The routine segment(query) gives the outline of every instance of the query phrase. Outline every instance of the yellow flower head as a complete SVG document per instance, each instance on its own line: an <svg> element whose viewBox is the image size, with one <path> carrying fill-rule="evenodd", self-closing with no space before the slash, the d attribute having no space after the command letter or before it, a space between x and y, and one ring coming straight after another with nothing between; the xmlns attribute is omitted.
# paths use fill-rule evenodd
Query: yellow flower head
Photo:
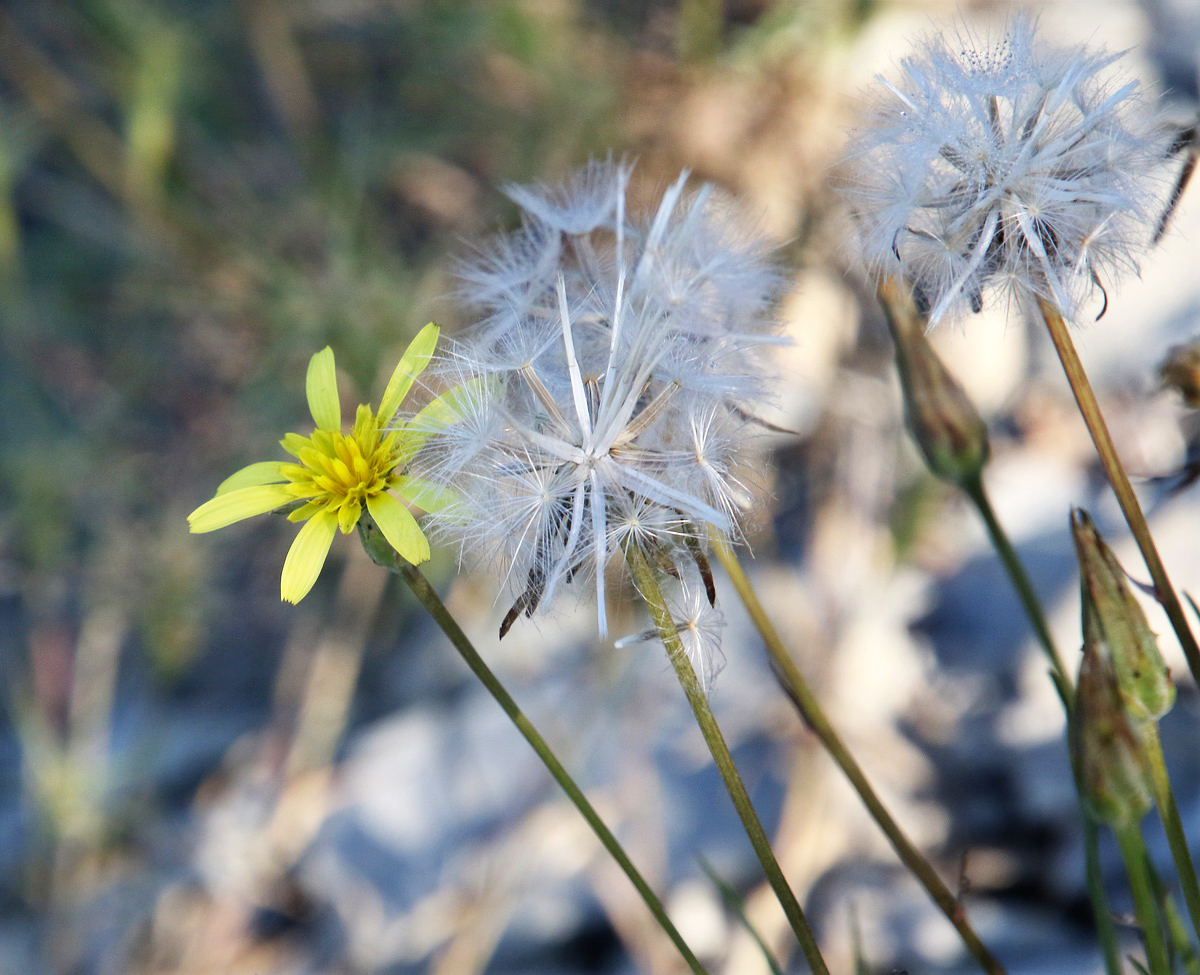
<svg viewBox="0 0 1200 975"><path fill-rule="evenodd" d="M451 499L445 490L401 472L432 431L447 405L439 398L405 423L394 416L418 375L425 369L438 341L439 328L431 322L413 339L389 381L377 411L366 405L358 406L352 432L343 434L333 351L327 347L313 356L307 371L306 398L317 429L308 437L289 432L280 443L298 463L269 461L252 464L236 472L219 486L215 497L187 516L192 533L213 531L246 518L303 502L288 514L289 520L304 523L287 555L282 572L281 597L295 604L309 592L323 566L337 528L347 535L356 527L365 507L388 541L404 559L415 564L429 559L429 543L407 506L399 498L430 512L444 506Z"/></svg>

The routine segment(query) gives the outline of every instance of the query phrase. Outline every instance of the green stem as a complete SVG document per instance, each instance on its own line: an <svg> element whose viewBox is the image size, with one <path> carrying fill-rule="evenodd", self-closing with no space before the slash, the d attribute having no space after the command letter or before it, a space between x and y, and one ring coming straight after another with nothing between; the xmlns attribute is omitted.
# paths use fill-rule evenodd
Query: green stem
<svg viewBox="0 0 1200 975"><path fill-rule="evenodd" d="M1181 605L1164 567L1135 493L1119 458L1090 383L1084 370L1063 317L1053 305L1043 299L1039 299L1040 308L1070 386L1127 523L1139 547L1154 585L1157 598L1166 613L1179 640L1193 677L1200 683L1200 647L1191 631Z"/></svg>
<svg viewBox="0 0 1200 975"><path fill-rule="evenodd" d="M1153 883L1148 867L1144 842L1136 823L1113 826L1125 864L1136 914L1144 942L1150 975L1171 975L1169 958L1160 921Z"/></svg>
<svg viewBox="0 0 1200 975"><path fill-rule="evenodd" d="M1051 677L1068 713L1072 707L1073 691L1070 679L1049 630L1047 622L1034 588L1015 549L995 514L981 477L977 476L962 482L961 487L976 507L985 524L991 540L1018 595L1040 645L1051 666Z"/></svg>
<svg viewBox="0 0 1200 975"><path fill-rule="evenodd" d="M1021 601L1028 619L1051 666L1051 678L1062 701L1067 719L1071 720L1074 704L1074 690L1052 636L1035 589L1015 549L994 512L981 478L977 477L960 485L975 505L984 521L993 545ZM1085 874L1099 939L1102 947L1107 975L1120 975L1121 967L1117 933L1104 888L1099 856L1099 831L1080 800L1080 809L1084 830ZM1078 771L1072 758L1078 795L1082 795Z"/></svg>
<svg viewBox="0 0 1200 975"><path fill-rule="evenodd" d="M980 476L961 482L961 487L975 505L984 521L993 545L1020 599L1026 615L1051 666L1050 675L1070 722L1074 705L1074 690L1048 626L1040 601L1019 557L1006 532L996 516ZM1099 830L1079 799L1084 832L1085 866L1086 882L1104 958L1106 975L1120 975L1121 969L1118 938L1104 887L1099 855ZM1078 771L1072 760L1078 795L1082 796Z"/></svg>
<svg viewBox="0 0 1200 975"><path fill-rule="evenodd" d="M1002 975L1004 968L973 930L960 901L949 889L931 865L914 846L882 803L857 762L830 722L793 659L784 646L735 554L726 541L714 535L712 540L718 559L724 567L765 644L777 673L804 720L845 775L907 869L915 876L956 930L967 949L982 969L990 975Z"/></svg>
<svg viewBox="0 0 1200 975"><path fill-rule="evenodd" d="M1190 852L1183 825L1170 783L1156 722L1148 722L1142 729L1146 752L1151 768L1151 782L1163 827L1167 837L1186 905L1195 931L1200 937L1200 884Z"/></svg>
<svg viewBox="0 0 1200 975"><path fill-rule="evenodd" d="M1122 969L1117 931L1104 886L1099 851L1099 828L1079 799L1084 831L1086 885L1089 893L1098 934L1103 953L1106 975L1122 975ZM1076 791L1080 795L1080 779L1076 772Z"/></svg>
<svg viewBox="0 0 1200 975"><path fill-rule="evenodd" d="M993 510L981 476L988 454L986 426L961 387L929 347L924 335L928 323L920 314L907 283L896 277L882 281L877 292L895 343L898 368L905 397L908 424L932 474L959 486L975 504L1049 663L1051 676L1070 723L1074 700L1072 684L1055 645L1037 594L1014 548ZM1079 798L1083 818L1087 885L1103 950L1107 975L1120 975L1120 952L1099 866L1099 833ZM1078 794L1082 796L1078 764L1071 760Z"/></svg>
<svg viewBox="0 0 1200 975"><path fill-rule="evenodd" d="M682 645L679 635L654 573L643 552L635 545L629 545L624 552L641 596L649 611L698 724L753 848L806 957L811 971L816 975L828 975L828 969L821 954L814 934L776 859L769 840L753 806L706 696Z"/></svg>
<svg viewBox="0 0 1200 975"><path fill-rule="evenodd" d="M443 631L469 668L493 697L542 761L552 776L589 825L605 849L617 863L633 885L657 922L674 944L691 971L697 975L708 975L670 919L663 905L594 808L547 743L476 650L422 572L395 553L374 525L364 516L360 523L360 535L367 552L376 563L400 576Z"/></svg>

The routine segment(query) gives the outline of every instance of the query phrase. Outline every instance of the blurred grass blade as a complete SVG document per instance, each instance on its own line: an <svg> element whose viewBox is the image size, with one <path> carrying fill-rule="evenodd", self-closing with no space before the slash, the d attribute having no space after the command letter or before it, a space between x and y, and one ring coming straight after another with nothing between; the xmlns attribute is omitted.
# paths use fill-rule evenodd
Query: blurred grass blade
<svg viewBox="0 0 1200 975"><path fill-rule="evenodd" d="M1167 935L1172 971L1181 971L1188 975L1200 975L1200 955L1190 937L1183 916L1174 897L1151 863L1150 870L1152 889L1159 902Z"/></svg>
<svg viewBox="0 0 1200 975"><path fill-rule="evenodd" d="M866 960L862 945L861 927L856 907L852 903L849 907L850 917L851 941L854 963L854 975L871 975L871 970Z"/></svg>
<svg viewBox="0 0 1200 975"><path fill-rule="evenodd" d="M135 206L156 210L162 206L167 193L168 169L175 148L176 132L176 117L184 72L184 45L180 31L170 24L158 20L137 36L132 88L127 97L125 175L127 198Z"/></svg>
<svg viewBox="0 0 1200 975"><path fill-rule="evenodd" d="M703 872L719 893L727 909L735 915L760 949L772 975L784 975L783 970L763 938L748 918L745 912L744 900L735 888L720 876L706 859L701 855L697 855L696 859Z"/></svg>
<svg viewBox="0 0 1200 975"><path fill-rule="evenodd" d="M680 0L677 43L680 60L688 64L701 64L714 58L721 48L723 21L723 12L721 0Z"/></svg>

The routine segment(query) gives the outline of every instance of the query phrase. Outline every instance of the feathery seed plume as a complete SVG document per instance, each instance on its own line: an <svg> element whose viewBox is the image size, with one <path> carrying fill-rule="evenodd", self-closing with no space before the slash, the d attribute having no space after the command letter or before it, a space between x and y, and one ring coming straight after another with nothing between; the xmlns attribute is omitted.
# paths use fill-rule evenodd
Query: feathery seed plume
<svg viewBox="0 0 1200 975"><path fill-rule="evenodd" d="M600 632L606 634L605 569L612 555L628 545L638 545L654 564L700 564L707 524L732 537L750 495L743 482L742 461L747 439L748 413L770 390L763 345L777 341L769 312L782 282L760 240L743 232L729 204L710 186L686 194L686 173L667 189L656 209L643 219L625 212L630 165L594 162L560 187L509 189L524 211L523 227L481 249L461 267L461 296L480 316L476 323L444 348L433 370L447 383L473 394L459 397L460 415L430 440L416 462L422 477L451 487L459 501L434 516L433 531L457 543L461 556L498 565L514 601L500 632L549 602L561 588L581 576L594 583Z"/></svg>
<svg viewBox="0 0 1200 975"><path fill-rule="evenodd" d="M863 261L876 277L902 273L934 323L961 309L981 310L985 296L1000 292L1018 300L1042 297L1070 319L1096 291L1107 301L1106 284L1120 272L1136 270L1136 254L1149 244L1166 185L1158 174L1166 156L1167 134L1136 82L1113 77L1109 69L1120 55L1038 43L1033 19L1017 18L990 44L961 29L956 36L927 38L918 55L903 59L895 81L880 78L871 120L852 135L848 158L852 175L843 191L855 215Z"/></svg>

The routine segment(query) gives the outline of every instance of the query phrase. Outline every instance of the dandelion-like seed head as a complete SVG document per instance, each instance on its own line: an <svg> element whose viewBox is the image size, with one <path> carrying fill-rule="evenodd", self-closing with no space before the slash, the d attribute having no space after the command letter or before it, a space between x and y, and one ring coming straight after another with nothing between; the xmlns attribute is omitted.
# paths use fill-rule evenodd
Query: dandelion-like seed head
<svg viewBox="0 0 1200 975"><path fill-rule="evenodd" d="M703 689L708 690L725 663L722 644L725 621L723 613L709 601L701 581L684 574L671 585L665 596L667 605L681 649L695 670ZM661 639L658 630L650 629L616 641L616 646L621 647Z"/></svg>
<svg viewBox="0 0 1200 975"><path fill-rule="evenodd" d="M739 228L729 207L710 186L688 196L685 174L668 188L657 208L644 218L625 212L630 165L595 162L559 188L512 188L509 193L525 210L522 228L483 249L462 267L463 296L482 317L444 350L435 371L454 388L476 388L481 395L461 398L462 413L443 435L431 439L416 461L421 476L453 490L459 500L434 518L434 531L456 543L465 559L496 565L514 601L501 634L522 614L529 615L573 581L590 580L595 588L601 634L606 633L605 570L612 555L634 544L655 564L678 574L678 564L699 564L708 527L733 537L749 495L742 481L749 413L767 392L762 346L776 341L768 312L781 284L760 241Z"/></svg>
<svg viewBox="0 0 1200 975"><path fill-rule="evenodd" d="M1001 291L1017 299L1044 298L1069 318L1097 291L1106 299L1106 284L1123 271L1136 270L1136 255L1149 243L1152 215L1163 194L1158 169L1165 156L1166 136L1136 82L1115 80L1108 70L1118 56L1078 48L1060 49L1036 43L1034 21L1018 18L991 42L961 32L954 41L940 35L926 41L919 55L902 60L897 79L881 80L870 122L852 135L848 162L852 175L843 190L856 218L862 260L875 276L903 274L934 323L965 307L978 312L987 296Z"/></svg>

